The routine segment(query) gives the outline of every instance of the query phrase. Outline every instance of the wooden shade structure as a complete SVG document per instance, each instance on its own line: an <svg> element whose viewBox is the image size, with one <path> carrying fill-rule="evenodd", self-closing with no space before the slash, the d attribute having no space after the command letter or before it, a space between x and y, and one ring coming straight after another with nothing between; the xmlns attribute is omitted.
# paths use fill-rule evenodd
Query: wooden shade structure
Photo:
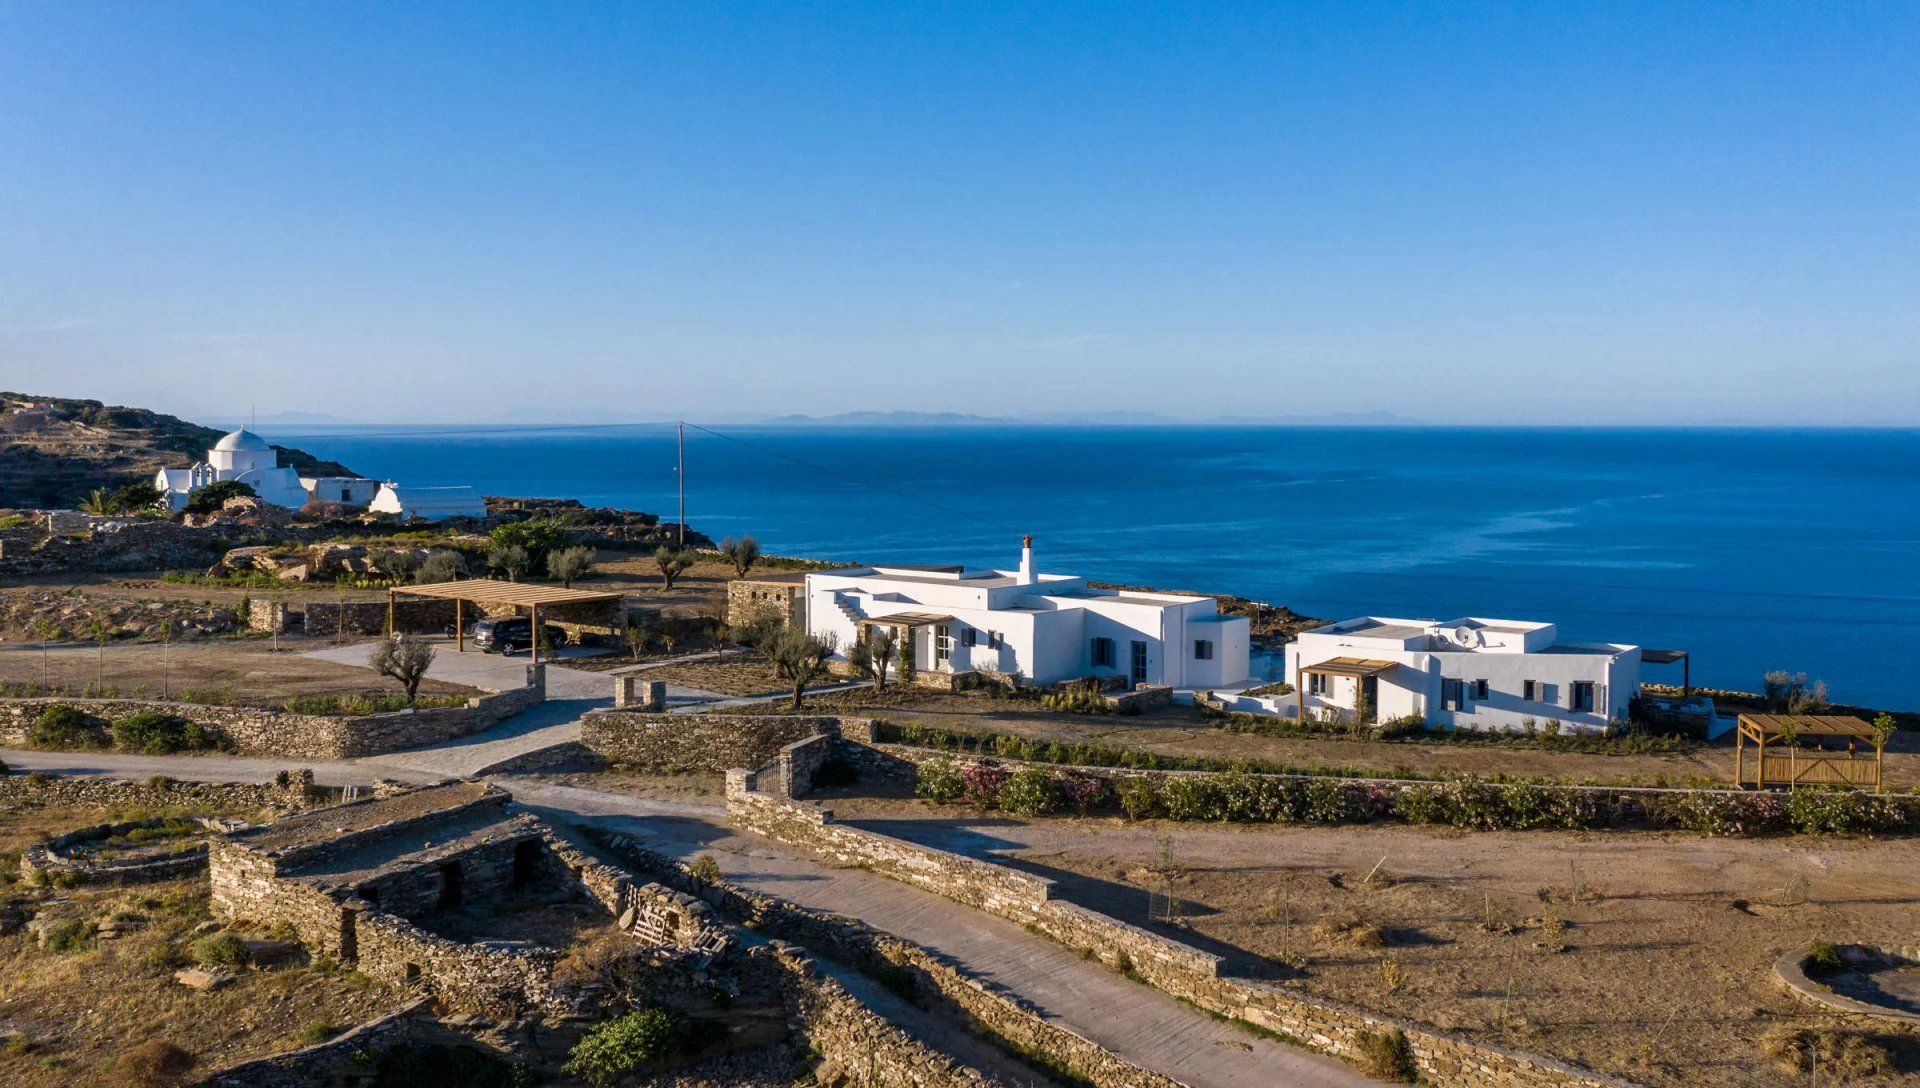
<svg viewBox="0 0 1920 1088"><path fill-rule="evenodd" d="M1338 657L1307 666L1297 667L1295 675L1295 689L1297 705L1296 720L1305 722L1305 698L1307 691L1306 678L1311 675L1351 677L1358 682L1370 677L1376 677L1396 667L1397 663L1392 661L1346 657Z"/></svg>
<svg viewBox="0 0 1920 1088"><path fill-rule="evenodd" d="M622 595L616 592L593 592L553 586L488 579L466 579L453 581L390 588L386 632L390 638L394 632L396 598L401 595L455 600L455 628L458 651L464 652L464 603L469 602L491 606L512 606L526 608L529 612L531 625L531 662L540 662L540 608L562 605L619 602Z"/></svg>
<svg viewBox="0 0 1920 1088"><path fill-rule="evenodd" d="M1690 653L1684 650L1642 648L1641 659L1644 664L1657 665L1681 664L1683 672L1682 698L1691 698L1690 663Z"/></svg>
<svg viewBox="0 0 1920 1088"><path fill-rule="evenodd" d="M1735 784L1744 787L1838 785L1868 787L1878 790L1882 784L1882 749L1871 725L1853 716L1741 714L1736 731ZM1797 741L1806 738L1835 738L1845 742L1845 751L1801 749ZM1758 746L1749 777L1745 749L1749 742ZM1856 751L1864 743L1871 755Z"/></svg>

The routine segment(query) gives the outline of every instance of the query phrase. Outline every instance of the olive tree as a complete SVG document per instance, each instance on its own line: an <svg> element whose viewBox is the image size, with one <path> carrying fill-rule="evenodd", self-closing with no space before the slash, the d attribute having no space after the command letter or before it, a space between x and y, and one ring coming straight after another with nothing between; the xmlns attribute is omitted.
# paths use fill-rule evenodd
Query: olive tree
<svg viewBox="0 0 1920 1088"><path fill-rule="evenodd" d="M402 635L382 640L373 651L368 663L376 672L394 680L403 686L409 706L415 701L419 686L434 659L435 651L431 645L414 637Z"/></svg>
<svg viewBox="0 0 1920 1088"><path fill-rule="evenodd" d="M416 581L422 584L429 584L455 580L466 575L467 571L465 559L457 552L441 551L429 554L420 564L414 575Z"/></svg>
<svg viewBox="0 0 1920 1088"><path fill-rule="evenodd" d="M838 649L838 640L833 634L813 635L801 627L789 625L783 628L763 649L774 665L776 675L792 687L792 710L802 710L805 688L830 674L830 662Z"/></svg>
<svg viewBox="0 0 1920 1088"><path fill-rule="evenodd" d="M671 589L676 578L694 565L696 557L689 551L663 545L654 552L654 559L662 578L663 588Z"/></svg>
<svg viewBox="0 0 1920 1088"><path fill-rule="evenodd" d="M487 553L487 567L504 572L510 581L517 581L532 569L531 555L525 547L515 544L492 546Z"/></svg>
<svg viewBox="0 0 1920 1088"><path fill-rule="evenodd" d="M888 672L895 656L898 633L893 627L866 627L848 649L848 660L858 674L873 680L876 690L884 691Z"/></svg>
<svg viewBox="0 0 1920 1088"><path fill-rule="evenodd" d="M736 539L729 537L721 542L719 549L722 554L735 569L738 577L745 577L760 556L760 549L756 539L750 535Z"/></svg>
<svg viewBox="0 0 1920 1088"><path fill-rule="evenodd" d="M570 587L572 582L588 573L597 559L595 551L587 546L573 546L549 552L547 564L549 576L562 581L564 586Z"/></svg>

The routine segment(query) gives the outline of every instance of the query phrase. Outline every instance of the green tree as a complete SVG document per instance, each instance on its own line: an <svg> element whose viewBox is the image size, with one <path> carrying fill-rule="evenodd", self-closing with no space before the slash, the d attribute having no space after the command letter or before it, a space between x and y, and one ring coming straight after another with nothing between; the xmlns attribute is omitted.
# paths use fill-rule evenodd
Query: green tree
<svg viewBox="0 0 1920 1088"><path fill-rule="evenodd" d="M696 560L692 552L663 544L654 554L654 559L662 577L663 588L671 589L676 578L693 566Z"/></svg>
<svg viewBox="0 0 1920 1088"><path fill-rule="evenodd" d="M1881 712L1871 721L1872 742L1877 750L1884 749L1898 730L1898 723L1891 713Z"/></svg>
<svg viewBox="0 0 1920 1088"><path fill-rule="evenodd" d="M520 522L513 522L497 526L489 533L488 540L492 547L521 547L529 558L529 570L544 570L547 566L549 553L571 544L571 536L564 526L548 519L534 519Z"/></svg>
<svg viewBox="0 0 1920 1088"><path fill-rule="evenodd" d="M888 672L895 656L898 633L893 627L865 627L848 649L848 660L858 675L871 679L878 691L884 691Z"/></svg>
<svg viewBox="0 0 1920 1088"><path fill-rule="evenodd" d="M582 577L590 571L597 558L593 549L583 546L573 546L550 551L546 565L550 577L562 581L564 586L570 587L573 581Z"/></svg>
<svg viewBox="0 0 1920 1088"><path fill-rule="evenodd" d="M838 649L838 639L830 633L816 637L801 627L788 625L762 649L773 663L776 675L792 687L792 710L802 710L805 688L830 674L830 662Z"/></svg>
<svg viewBox="0 0 1920 1088"><path fill-rule="evenodd" d="M718 549L735 569L738 577L744 578L760 556L760 548L755 537L748 535L737 539L729 537L721 542Z"/></svg>
<svg viewBox="0 0 1920 1088"><path fill-rule="evenodd" d="M650 632L643 618L630 613L622 633L623 641L629 650L631 658L637 663L649 642Z"/></svg>
<svg viewBox="0 0 1920 1088"><path fill-rule="evenodd" d="M533 561L530 552L523 546L515 544L497 544L489 548L486 561L489 568L505 573L510 581L517 581L532 569Z"/></svg>
<svg viewBox="0 0 1920 1088"><path fill-rule="evenodd" d="M460 553L448 551L440 551L429 554L420 564L415 573L415 581L422 584L429 584L456 580L467 574L466 561Z"/></svg>
<svg viewBox="0 0 1920 1088"><path fill-rule="evenodd" d="M400 636L381 640L369 657L369 664L379 674L395 680L403 686L409 706L415 702L419 686L434 659L435 651L430 644L410 636Z"/></svg>
<svg viewBox="0 0 1920 1088"><path fill-rule="evenodd" d="M423 561L418 553L410 549L376 549L370 553L368 557L377 570L397 583L406 582L420 567Z"/></svg>
<svg viewBox="0 0 1920 1088"><path fill-rule="evenodd" d="M182 513L202 515L219 510L227 500L240 497L257 497L257 493L251 485L237 480L221 480L195 491L189 496Z"/></svg>

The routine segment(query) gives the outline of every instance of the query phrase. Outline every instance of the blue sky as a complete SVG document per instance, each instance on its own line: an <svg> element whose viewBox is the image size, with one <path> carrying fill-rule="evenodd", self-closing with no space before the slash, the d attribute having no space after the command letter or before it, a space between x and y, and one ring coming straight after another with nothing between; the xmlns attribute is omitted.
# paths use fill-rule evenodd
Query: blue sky
<svg viewBox="0 0 1920 1088"><path fill-rule="evenodd" d="M0 385L203 414L305 410L361 419L728 417L764 411L1110 409L1271 415L1383 410L1430 421L1920 423L1920 22L1910 4L677 5L0 3Z"/></svg>

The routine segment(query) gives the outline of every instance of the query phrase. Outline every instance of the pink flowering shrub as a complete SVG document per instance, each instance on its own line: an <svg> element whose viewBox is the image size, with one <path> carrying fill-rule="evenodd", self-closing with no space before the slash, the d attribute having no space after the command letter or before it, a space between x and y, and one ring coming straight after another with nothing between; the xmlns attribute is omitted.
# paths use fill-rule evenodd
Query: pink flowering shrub
<svg viewBox="0 0 1920 1088"><path fill-rule="evenodd" d="M965 798L982 807L991 807L996 804L1001 789L1011 774L1004 766L991 763L975 763L967 766L961 773Z"/></svg>

